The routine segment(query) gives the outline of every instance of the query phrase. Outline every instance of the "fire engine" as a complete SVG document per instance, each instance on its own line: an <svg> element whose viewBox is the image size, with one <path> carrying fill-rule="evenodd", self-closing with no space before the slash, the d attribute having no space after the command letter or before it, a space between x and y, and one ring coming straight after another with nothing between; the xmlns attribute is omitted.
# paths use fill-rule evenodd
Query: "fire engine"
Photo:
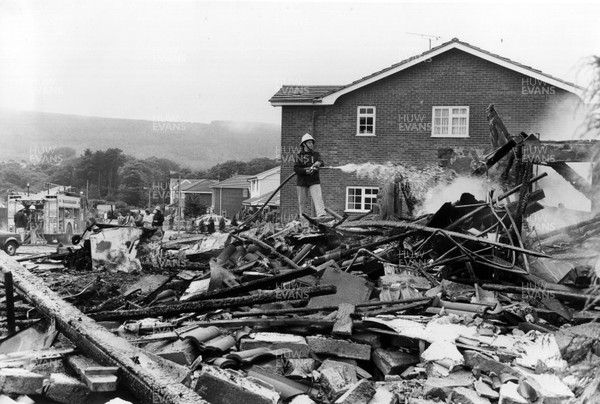
<svg viewBox="0 0 600 404"><path fill-rule="evenodd" d="M21 193L8 196L8 219L9 231L15 232L14 215L20 208L24 207L29 219L28 233L32 235L30 242L34 240L33 236L42 238L41 242L65 242L70 243L73 235L81 233L85 226L86 199L70 187L58 186L51 187L52 184L45 184L47 189L41 192L29 195Z"/></svg>

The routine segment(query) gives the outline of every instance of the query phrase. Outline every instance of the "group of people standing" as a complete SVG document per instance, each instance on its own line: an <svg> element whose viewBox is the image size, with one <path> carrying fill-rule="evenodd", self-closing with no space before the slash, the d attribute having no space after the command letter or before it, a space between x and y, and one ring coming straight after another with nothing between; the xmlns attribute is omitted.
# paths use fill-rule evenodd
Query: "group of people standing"
<svg viewBox="0 0 600 404"><path fill-rule="evenodd" d="M160 207L161 206L157 206L152 212L148 209L144 211L141 210L134 214L130 211L126 216L121 212L118 213L117 221L118 225L142 227L150 229L156 229L162 233L163 231L164 216Z"/></svg>

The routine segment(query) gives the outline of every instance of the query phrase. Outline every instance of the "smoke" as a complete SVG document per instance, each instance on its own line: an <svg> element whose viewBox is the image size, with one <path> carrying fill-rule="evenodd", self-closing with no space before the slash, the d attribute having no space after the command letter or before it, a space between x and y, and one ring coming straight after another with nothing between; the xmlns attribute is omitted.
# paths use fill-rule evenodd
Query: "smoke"
<svg viewBox="0 0 600 404"><path fill-rule="evenodd" d="M503 191L500 185L492 182L485 178L477 177L458 177L448 183L441 183L428 190L427 194L422 202L417 208L418 215L436 212L445 202L454 202L460 199L461 195L467 192L475 196L476 199L486 201L490 192L495 190L494 195L498 195Z"/></svg>
<svg viewBox="0 0 600 404"><path fill-rule="evenodd" d="M540 140L545 141L576 140L594 138L594 133L590 129L588 125L587 119L589 115L589 107L578 100L571 99L567 99L553 105L553 106L546 111L545 116L539 126L528 128L527 133L534 132L540 134Z"/></svg>
<svg viewBox="0 0 600 404"><path fill-rule="evenodd" d="M348 164L336 167L332 167L347 173L355 173L358 178L376 181L383 185L392 182L400 182L402 190L410 190L410 194L417 200L415 212L419 215L427 213L434 213L446 202L456 202L464 192L472 193L478 200L486 200L490 190L501 190L501 186L484 178L472 177L457 177L455 172L446 170L438 165L431 164L421 167L407 166L388 162L384 164L369 163L360 164Z"/></svg>
<svg viewBox="0 0 600 404"><path fill-rule="evenodd" d="M383 184L395 181L401 181L418 184L422 184L434 181L441 176L447 175L443 169L437 165L432 164L421 167L407 166L400 164L394 164L390 162L383 164L378 164L369 162L362 164L347 164L342 166L334 167L346 173L355 173L358 178L373 180Z"/></svg>

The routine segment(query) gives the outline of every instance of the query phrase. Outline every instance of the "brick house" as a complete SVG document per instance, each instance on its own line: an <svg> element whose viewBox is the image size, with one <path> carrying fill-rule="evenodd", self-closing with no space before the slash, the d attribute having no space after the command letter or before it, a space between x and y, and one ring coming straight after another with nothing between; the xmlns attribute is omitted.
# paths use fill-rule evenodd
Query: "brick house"
<svg viewBox="0 0 600 404"><path fill-rule="evenodd" d="M250 175L237 175L209 186L212 190L212 205L214 213L230 218L234 216L242 207L242 201L249 198L250 194L250 184L248 180L253 176Z"/></svg>
<svg viewBox="0 0 600 404"><path fill-rule="evenodd" d="M468 149L482 155L492 150L485 107L493 103L511 133L542 133L542 137L555 136L562 119L568 116L579 99L577 94L581 89L573 84L460 41L454 39L419 55L346 85L336 86L283 86L269 101L274 106L282 108L281 156L281 178L287 178L293 171L293 160L303 134L309 132L315 137L317 148L321 153L326 165L333 166L371 162L381 164L389 162L418 167L428 163L440 163L441 151ZM336 170L322 170L321 177L325 205L339 212L359 213L368 211L376 199L381 184ZM298 213L296 191L293 183L281 190L281 210L283 217L293 217Z"/></svg>
<svg viewBox="0 0 600 404"><path fill-rule="evenodd" d="M182 195L185 200L193 200L197 203L202 205L206 207L210 207L212 203L212 191L211 186L219 182L216 180L203 179L195 181L190 185L182 189Z"/></svg>

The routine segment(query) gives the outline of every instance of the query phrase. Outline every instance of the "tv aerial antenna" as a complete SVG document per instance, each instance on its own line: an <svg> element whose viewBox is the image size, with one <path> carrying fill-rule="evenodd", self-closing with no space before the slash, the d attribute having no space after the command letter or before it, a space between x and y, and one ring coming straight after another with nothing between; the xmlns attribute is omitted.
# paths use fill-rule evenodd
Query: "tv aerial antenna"
<svg viewBox="0 0 600 404"><path fill-rule="evenodd" d="M429 50L431 50L432 46L432 39L437 41L437 40L441 39L441 36L432 35L416 33L408 32L406 32L406 34L419 36L423 38L428 38L429 44Z"/></svg>

